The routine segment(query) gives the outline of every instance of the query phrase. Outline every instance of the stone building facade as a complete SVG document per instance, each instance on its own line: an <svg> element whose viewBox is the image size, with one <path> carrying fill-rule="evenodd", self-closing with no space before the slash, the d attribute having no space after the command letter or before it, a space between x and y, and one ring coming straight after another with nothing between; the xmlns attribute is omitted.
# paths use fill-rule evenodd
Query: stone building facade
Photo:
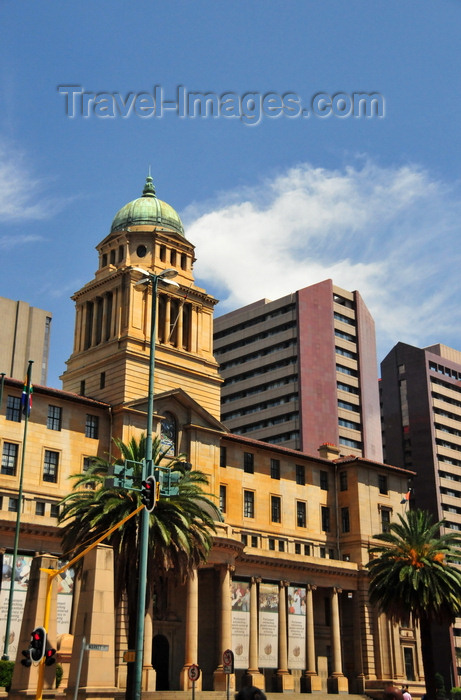
<svg viewBox="0 0 461 700"><path fill-rule="evenodd" d="M188 669L196 662L202 671L198 687L204 690L226 689L222 652L232 648L236 661L231 687L250 681L266 690L356 692L382 687L385 678L421 684L423 674L417 629L395 626L368 605L366 564L371 540L404 508L401 501L413 472L355 455L341 455L337 446L323 443L314 455L227 432L220 420L220 375L212 351L212 317L215 300L193 282L194 248L185 238L180 219L171 207L157 199L151 178L147 178L143 196L120 209L107 236L98 247L99 267L94 279L74 295L76 314L74 348L63 377L64 391L35 386L25 457L24 497L22 507L21 552L61 554L56 515L59 499L70 489L69 475L84 469L88 458L110 454L112 438L140 437L146 426L151 291L140 286L138 268L157 273L174 266L179 286L158 289L154 432L160 433L167 424L177 453L184 453L191 464L208 474L210 491L219 503L224 521L218 523L209 560L181 587L171 573L148 612L144 648L145 690L189 690ZM11 408L21 396L21 384L8 379L0 419L2 457L0 530L6 547L11 548L15 503L23 443L22 422L12 419ZM115 683L121 689L125 683L127 643L121 618L117 619L113 649ZM74 610L70 632L75 632L78 621ZM17 445L14 461L10 445ZM98 687L97 676L89 683Z"/></svg>

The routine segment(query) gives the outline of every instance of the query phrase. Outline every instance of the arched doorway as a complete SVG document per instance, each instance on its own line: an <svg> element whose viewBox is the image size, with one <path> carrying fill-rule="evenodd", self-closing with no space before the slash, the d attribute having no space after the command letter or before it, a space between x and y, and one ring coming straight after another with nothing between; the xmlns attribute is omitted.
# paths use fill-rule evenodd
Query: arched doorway
<svg viewBox="0 0 461 700"><path fill-rule="evenodd" d="M153 637L152 658L152 665L156 672L156 690L169 690L169 641L164 635L158 634Z"/></svg>

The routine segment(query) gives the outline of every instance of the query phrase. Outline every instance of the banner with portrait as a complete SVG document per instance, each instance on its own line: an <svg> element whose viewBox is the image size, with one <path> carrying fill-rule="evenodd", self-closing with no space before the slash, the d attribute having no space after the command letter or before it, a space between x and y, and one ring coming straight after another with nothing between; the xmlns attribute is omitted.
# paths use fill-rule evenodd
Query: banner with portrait
<svg viewBox="0 0 461 700"><path fill-rule="evenodd" d="M8 652L10 660L15 661L20 637L22 620L24 612L29 581L32 556L24 555L18 555L16 559L15 573L12 572L13 554L6 553L3 555L2 582L0 594L0 640L3 652L5 640L11 582L13 578L14 590L12 608L11 613ZM71 568L58 577L57 600L57 624L56 631L57 635L69 632L72 606L74 573ZM63 565L63 561L58 563L59 567Z"/></svg>
<svg viewBox="0 0 461 700"><path fill-rule="evenodd" d="M278 668L278 634L279 590L277 584L271 584L261 583L259 587L259 658L258 665L262 668Z"/></svg>
<svg viewBox="0 0 461 700"><path fill-rule="evenodd" d="M287 617L288 631L288 669L305 669L306 665L306 588L288 586L288 613Z"/></svg>
<svg viewBox="0 0 461 700"><path fill-rule="evenodd" d="M237 669L245 669L249 668L249 648L250 626L250 583L241 581L233 580L231 587L232 625L232 649L234 653L234 667Z"/></svg>

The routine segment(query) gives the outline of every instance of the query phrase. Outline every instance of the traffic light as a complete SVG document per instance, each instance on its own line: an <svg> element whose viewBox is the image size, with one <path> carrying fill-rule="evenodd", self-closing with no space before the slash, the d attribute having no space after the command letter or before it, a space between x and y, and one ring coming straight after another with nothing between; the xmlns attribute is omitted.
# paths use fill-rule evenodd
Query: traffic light
<svg viewBox="0 0 461 700"><path fill-rule="evenodd" d="M55 657L56 651L56 649L50 648L48 648L45 653L45 665L49 666L53 665L56 661Z"/></svg>
<svg viewBox="0 0 461 700"><path fill-rule="evenodd" d="M31 666L31 662L30 649L29 647L28 649L21 652L22 654L25 658L21 660L21 664L27 668Z"/></svg>
<svg viewBox="0 0 461 700"><path fill-rule="evenodd" d="M36 627L31 634L31 639L29 649L30 656L30 660L34 662L38 662L42 659L45 654L46 644L46 630L42 627Z"/></svg>
<svg viewBox="0 0 461 700"><path fill-rule="evenodd" d="M155 506L156 500L156 484L155 477L151 475L147 477L145 481L142 482L141 501L146 508L147 512L152 512Z"/></svg>

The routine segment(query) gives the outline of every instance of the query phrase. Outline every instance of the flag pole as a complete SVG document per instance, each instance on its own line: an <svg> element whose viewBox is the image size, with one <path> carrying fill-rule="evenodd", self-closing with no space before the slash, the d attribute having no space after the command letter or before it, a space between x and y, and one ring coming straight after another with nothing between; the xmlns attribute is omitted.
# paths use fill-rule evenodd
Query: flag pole
<svg viewBox="0 0 461 700"><path fill-rule="evenodd" d="M8 606L6 626L4 642L4 650L2 660L9 660L8 652L14 592L16 565L18 551L21 517L23 486L23 481L25 458L27 433L30 403L31 387L31 373L33 361L29 360L26 379L25 414L23 440L21 461L18 494L18 502L15 534L12 565L11 570L11 576Z"/></svg>

